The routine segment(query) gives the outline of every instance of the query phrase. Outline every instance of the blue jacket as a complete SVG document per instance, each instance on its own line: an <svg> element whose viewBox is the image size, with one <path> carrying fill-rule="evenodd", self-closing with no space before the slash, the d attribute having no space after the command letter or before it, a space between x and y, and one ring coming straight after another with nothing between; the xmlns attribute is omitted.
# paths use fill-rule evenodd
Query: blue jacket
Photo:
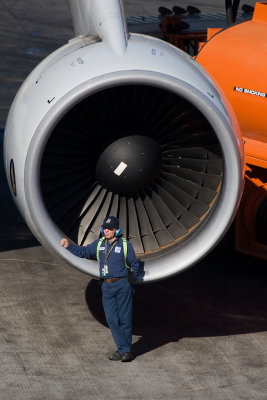
<svg viewBox="0 0 267 400"><path fill-rule="evenodd" d="M108 271L104 278L121 277L126 277L128 274L128 270L125 265L125 261L124 256L122 238L116 238L116 242L114 246L113 246L114 242L110 244L108 240L104 240L101 245L99 251L99 273L101 278L103 278L102 274L102 268L104 267L105 259L105 242L107 247L106 253L108 254L112 246L113 247L109 255L107 259ZM70 243L67 249L73 254L81 258L90 258L96 255L97 249L97 245L100 239L98 239L86 246L80 246ZM137 279L139 267L139 263L136 258L134 250L132 244L127 240L127 265L131 267L133 271L133 275L134 279Z"/></svg>

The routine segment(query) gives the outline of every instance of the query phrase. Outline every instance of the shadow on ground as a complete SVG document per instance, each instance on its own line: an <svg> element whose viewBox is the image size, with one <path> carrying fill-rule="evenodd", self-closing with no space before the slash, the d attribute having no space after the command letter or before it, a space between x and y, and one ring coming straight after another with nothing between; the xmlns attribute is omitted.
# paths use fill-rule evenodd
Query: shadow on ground
<svg viewBox="0 0 267 400"><path fill-rule="evenodd" d="M233 335L259 332L267 330L267 271L266 261L258 260L230 251L225 252L223 247L215 250L204 260L192 268L174 277L163 281L136 286L134 316L134 325L133 334L141 337L133 346L133 351L136 355L140 355L171 342L177 342L180 338L191 337L201 337ZM101 302L101 290L96 280L91 280L86 291L86 299L89 310L100 323L106 324Z"/></svg>

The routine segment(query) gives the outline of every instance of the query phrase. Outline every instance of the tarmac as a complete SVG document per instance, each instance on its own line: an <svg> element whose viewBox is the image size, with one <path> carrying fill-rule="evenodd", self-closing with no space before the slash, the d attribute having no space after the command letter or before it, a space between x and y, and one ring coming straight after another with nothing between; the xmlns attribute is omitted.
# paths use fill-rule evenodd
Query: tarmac
<svg viewBox="0 0 267 400"><path fill-rule="evenodd" d="M190 269L172 278L163 281L137 286L135 296L133 351L137 357L130 363L111 362L107 358L115 349L101 306L100 291L97 281L71 268L56 258L37 242L24 223L13 203L7 187L1 152L0 169L0 346L0 400L99 400L122 399L159 400L163 399L182 400L267 400L267 271L266 262L236 253L232 250L233 234L232 228L222 243L202 261ZM0 143L2 147L3 131L10 103L21 83L38 62L73 36L70 15L64 1L0 0L0 24L1 46L0 83ZM132 14L132 10L142 13L148 2L126 1L127 13ZM162 1L162 5L168 6L170 2ZM151 9L158 2L151 2Z"/></svg>

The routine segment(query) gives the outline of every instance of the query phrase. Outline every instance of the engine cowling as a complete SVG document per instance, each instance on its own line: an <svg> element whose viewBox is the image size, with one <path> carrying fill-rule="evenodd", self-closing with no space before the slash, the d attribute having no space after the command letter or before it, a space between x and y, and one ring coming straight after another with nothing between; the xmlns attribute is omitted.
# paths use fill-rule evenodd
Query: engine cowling
<svg viewBox="0 0 267 400"><path fill-rule="evenodd" d="M141 280L150 281L165 278L189 267L206 255L220 240L229 226L237 209L243 186L243 148L238 126L230 106L205 72L190 56L162 41L141 35L130 34L124 54L117 54L105 42L93 37L78 37L45 59L28 77L17 94L10 111L5 131L4 148L5 166L12 195L25 220L34 234L42 243L70 265L94 277L98 277L98 266L95 261L79 259L60 246L60 238L64 236L81 245L85 245L98 237L103 219L108 215L117 215L123 235L130 239L139 258L145 261Z"/></svg>

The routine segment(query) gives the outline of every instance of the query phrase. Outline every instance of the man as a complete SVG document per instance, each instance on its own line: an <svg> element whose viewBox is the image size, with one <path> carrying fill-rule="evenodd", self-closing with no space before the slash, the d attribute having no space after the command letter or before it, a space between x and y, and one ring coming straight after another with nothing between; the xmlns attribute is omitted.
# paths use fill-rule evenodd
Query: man
<svg viewBox="0 0 267 400"><path fill-rule="evenodd" d="M72 253L77 256L83 258L89 258L95 255L99 261L100 275L102 282L102 300L107 322L112 333L117 348L116 352L109 356L109 360L127 362L131 361L134 358L131 352L132 334L132 321L133 301L134 287L128 280L128 272L129 268L134 279L138 276L139 263L136 258L132 244L121 237L119 226L119 222L117 218L110 216L105 219L101 228L101 233L103 237L86 246L78 246L70 243L64 237L61 241L61 245L68 249Z"/></svg>

